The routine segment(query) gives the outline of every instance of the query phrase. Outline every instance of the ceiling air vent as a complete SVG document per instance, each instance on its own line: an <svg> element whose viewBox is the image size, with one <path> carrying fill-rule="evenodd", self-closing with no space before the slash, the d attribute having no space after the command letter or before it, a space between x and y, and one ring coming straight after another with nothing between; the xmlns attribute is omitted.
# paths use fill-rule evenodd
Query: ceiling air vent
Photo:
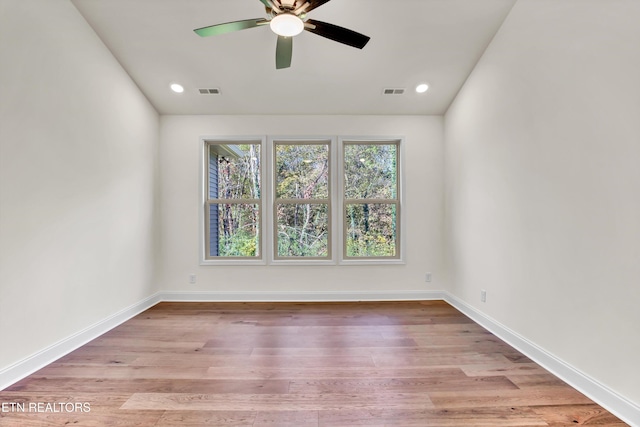
<svg viewBox="0 0 640 427"><path fill-rule="evenodd" d="M198 89L200 94L207 95L216 95L220 94L220 89L218 88L202 88Z"/></svg>
<svg viewBox="0 0 640 427"><path fill-rule="evenodd" d="M400 95L404 94L405 90L404 88L387 88L383 89L383 94L386 95Z"/></svg>

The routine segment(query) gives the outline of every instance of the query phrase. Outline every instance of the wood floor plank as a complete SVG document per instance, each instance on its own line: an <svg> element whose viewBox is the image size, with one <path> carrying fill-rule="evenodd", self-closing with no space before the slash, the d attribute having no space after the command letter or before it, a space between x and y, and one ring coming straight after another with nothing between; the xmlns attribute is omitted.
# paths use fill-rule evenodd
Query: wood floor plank
<svg viewBox="0 0 640 427"><path fill-rule="evenodd" d="M412 334L412 338L418 346L443 346L462 345L486 343L502 343L497 337L485 334L471 335L458 335L453 333L451 334L436 335L430 334L428 335Z"/></svg>
<svg viewBox="0 0 640 427"><path fill-rule="evenodd" d="M588 404L593 402L580 393L572 389L560 389L556 386L543 389L521 390L501 390L457 391L453 392L447 391L437 391L428 393L432 401L437 408L476 408L502 406L522 406L522 402L527 402L526 406L535 407L553 405L565 405Z"/></svg>
<svg viewBox="0 0 640 427"><path fill-rule="evenodd" d="M117 351L123 348L126 349L152 348L157 350L160 349L166 349L169 351L181 351L185 349L196 348L201 348L205 345L206 341L200 341L172 340L168 341L147 339L131 338L127 337L115 338L99 337L78 350L83 350L97 348L104 350L108 350Z"/></svg>
<svg viewBox="0 0 640 427"><path fill-rule="evenodd" d="M507 375L508 379L522 389L540 387L550 387L554 386L561 387L567 387L566 383L554 376L548 373L543 373L541 374L517 375Z"/></svg>
<svg viewBox="0 0 640 427"><path fill-rule="evenodd" d="M265 367L267 368L217 367L207 369L206 378L229 379L268 379L307 380L365 378L435 378L444 377L448 378L467 377L462 370L456 367L446 367L396 368L351 368L337 367L315 368L301 368L296 366L289 368L283 367L279 368Z"/></svg>
<svg viewBox="0 0 640 427"><path fill-rule="evenodd" d="M470 354L435 355L422 357L406 356L372 356L376 366L381 367L404 366L431 366L435 365L442 366L450 365L455 366L481 364L502 363L506 357L498 353L489 354L473 353Z"/></svg>
<svg viewBox="0 0 640 427"><path fill-rule="evenodd" d="M553 426L570 425L608 426L609 427L622 426L627 425L598 405L594 404L585 404L583 405L561 405L539 406L533 408L533 411L540 416L544 421Z"/></svg>
<svg viewBox="0 0 640 427"><path fill-rule="evenodd" d="M466 377L463 371L456 367L438 367L402 368L352 368L336 367L314 368L302 368L293 366L289 368L284 367L276 368L271 367L257 368L242 368L212 367L207 370L206 378L231 379L284 379L295 380L369 378L403 378Z"/></svg>
<svg viewBox="0 0 640 427"><path fill-rule="evenodd" d="M383 337L387 337L401 333L405 336L414 337L412 338L433 339L439 337L446 337L451 338L455 337L466 340L468 342L478 340L488 340L499 343L499 339L487 331L481 328L477 328L475 324L462 323L464 324L447 324L425 325L402 326L394 330L380 332Z"/></svg>
<svg viewBox="0 0 640 427"><path fill-rule="evenodd" d="M408 347L342 347L308 348L303 347L293 348L254 348L250 356L275 356L308 357L320 355L325 356L376 356L399 357L423 357L468 355L487 354L498 354L505 355L493 346L478 348L471 345L459 345L455 346L440 346L420 347L416 346Z"/></svg>
<svg viewBox="0 0 640 427"><path fill-rule="evenodd" d="M96 354L88 355L77 351L69 355L62 357L56 362L61 365L81 365L85 366L89 365L100 366L107 366L114 365L127 366L139 358L139 356L135 354L124 355L122 354Z"/></svg>
<svg viewBox="0 0 640 427"><path fill-rule="evenodd" d="M182 379L196 379L205 377L207 372L207 368L201 367L196 368L180 365L176 367L158 366L105 366L60 365L54 363L36 372L34 375L38 376L55 377L69 377L93 379L118 378L134 379L139 378Z"/></svg>
<svg viewBox="0 0 640 427"><path fill-rule="evenodd" d="M384 393L354 394L330 393L300 394L280 394L276 395L262 394L200 394L178 393L136 393L121 407L122 409L143 410L186 410L205 411L216 410L243 411L271 411L284 410L319 411L349 409L357 408L364 409L396 408L403 409L417 409L434 408L427 393Z"/></svg>
<svg viewBox="0 0 640 427"><path fill-rule="evenodd" d="M441 391L491 390L518 389L515 385L505 377L450 378L446 377L434 378L415 378L398 379L390 378L333 380L301 381L290 381L290 392L303 394L318 393L357 393L366 394L382 392L415 393Z"/></svg>
<svg viewBox="0 0 640 427"><path fill-rule="evenodd" d="M381 427L559 426L576 425L624 426L620 420L558 379L443 301L413 302L311 303L160 303L15 384L0 393L0 403L89 402L92 411L85 413L25 413L0 411L0 427L114 426L167 427L173 426L300 427L340 426Z"/></svg>
<svg viewBox="0 0 640 427"><path fill-rule="evenodd" d="M215 426L236 427L253 427L256 419L256 411L215 411L166 411L158 420L154 427L175 427L179 426L190 427Z"/></svg>
<svg viewBox="0 0 640 427"><path fill-rule="evenodd" d="M290 380L241 380L235 379L231 380L211 379L102 379L98 382L79 378L63 378L31 377L8 388L7 391L14 391L34 393L85 392L94 392L98 390L102 393L134 393L138 392L159 393L237 393L258 394L262 393L275 394L289 393Z"/></svg>
<svg viewBox="0 0 640 427"><path fill-rule="evenodd" d="M125 357L132 356L152 356L161 353L173 355L195 354L219 355L232 357L235 356L250 356L255 349L251 347L244 347L204 348L204 344L197 347L191 344L187 344L182 347L177 347L173 348L149 346L150 347L136 346L113 346L93 345L83 347L81 351L76 350L75 355L79 357L85 357L102 355L119 356Z"/></svg>
<svg viewBox="0 0 640 427"><path fill-rule="evenodd" d="M383 409L367 410L321 411L319 426L324 427L372 426L397 427L423 427L427 426L450 427L512 427L547 426L546 422L542 420L529 408L495 408L461 409L441 410L430 409L422 410L387 410Z"/></svg>
<svg viewBox="0 0 640 427"><path fill-rule="evenodd" d="M254 367L289 366L306 367L310 368L319 367L373 367L374 363L370 356L321 356L299 357L275 356L251 356L247 357L239 356L235 357L200 355L162 356L158 355L149 357L141 357L132 362L130 366L152 366L156 367L165 366L169 367L184 364L191 367L244 367L249 366Z"/></svg>
<svg viewBox="0 0 640 427"><path fill-rule="evenodd" d="M320 411L288 411L261 411L257 412L253 427L319 427L319 415Z"/></svg>
<svg viewBox="0 0 640 427"><path fill-rule="evenodd" d="M549 373L544 368L534 363L490 363L486 364L470 364L459 367L469 376L492 376L496 375L500 376L507 375L541 375Z"/></svg>
<svg viewBox="0 0 640 427"><path fill-rule="evenodd" d="M391 338L387 339L380 337L337 336L323 337L292 335L285 336L281 335L256 334L256 336L246 335L231 340L223 336L210 340L205 344L204 348L217 347L227 347L231 342L235 346L240 346L245 347L250 345L254 348L334 348L357 347L417 347L416 342L411 338Z"/></svg>

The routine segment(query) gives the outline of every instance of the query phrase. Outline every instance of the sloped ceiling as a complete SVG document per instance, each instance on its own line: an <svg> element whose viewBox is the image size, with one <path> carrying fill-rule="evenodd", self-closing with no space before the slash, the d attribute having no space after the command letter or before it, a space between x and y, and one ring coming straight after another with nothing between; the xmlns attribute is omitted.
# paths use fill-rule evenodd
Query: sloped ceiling
<svg viewBox="0 0 640 427"><path fill-rule="evenodd" d="M370 36L372 41L362 50L343 45L307 32L295 37L292 67L281 70L275 70L276 35L266 26L207 38L198 37L192 29L224 22L265 17L264 5L258 0L72 0L72 2L161 114L343 114L416 115L443 114L506 17L516 0L332 0L309 13L310 18L339 25ZM406 88L405 95L382 95L383 88ZM221 95L200 95L198 88L220 88ZM424 94L417 94L413 89L420 82L427 82L431 88ZM175 81L185 86L185 93L175 94L168 87Z"/></svg>

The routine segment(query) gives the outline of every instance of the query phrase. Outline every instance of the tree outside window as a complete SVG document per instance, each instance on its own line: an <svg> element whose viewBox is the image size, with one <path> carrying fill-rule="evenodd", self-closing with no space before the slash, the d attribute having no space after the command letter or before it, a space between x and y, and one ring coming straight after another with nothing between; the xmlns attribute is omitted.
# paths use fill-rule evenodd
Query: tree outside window
<svg viewBox="0 0 640 427"><path fill-rule="evenodd" d="M261 183L260 144L242 143L244 144L207 143L208 160L207 175L207 200L205 204L206 228L206 259L227 258L261 258L261 235L260 231L261 205Z"/></svg>
<svg viewBox="0 0 640 427"><path fill-rule="evenodd" d="M276 141L274 145L275 173L275 255L275 259L302 258L329 259L330 255L330 175L329 171L330 147L329 142L284 142Z"/></svg>
<svg viewBox="0 0 640 427"><path fill-rule="evenodd" d="M399 152L397 143L345 142L343 146L344 182L344 246L345 258L399 258L398 233L398 215L400 206L398 196L398 160Z"/></svg>
<svg viewBox="0 0 640 427"><path fill-rule="evenodd" d="M298 263L302 261L313 263L402 263L400 239L401 234L400 161L400 140L308 139L253 139L219 140L204 140L204 167L203 264L226 263ZM269 186L268 191L263 191L263 180L266 175Z"/></svg>

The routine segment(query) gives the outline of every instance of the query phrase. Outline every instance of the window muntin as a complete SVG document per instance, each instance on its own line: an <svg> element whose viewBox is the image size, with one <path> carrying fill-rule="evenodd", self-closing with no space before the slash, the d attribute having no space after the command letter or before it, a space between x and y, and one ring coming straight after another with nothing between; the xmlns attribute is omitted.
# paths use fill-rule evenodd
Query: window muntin
<svg viewBox="0 0 640 427"><path fill-rule="evenodd" d="M399 192L399 141L343 141L343 208L343 258L347 260L368 259L400 259L399 218L400 207Z"/></svg>
<svg viewBox="0 0 640 427"><path fill-rule="evenodd" d="M274 141L274 198L273 202L274 212L274 260L293 260L297 259L314 260L331 260L331 194L330 175L331 141Z"/></svg>
<svg viewBox="0 0 640 427"><path fill-rule="evenodd" d="M261 144L255 141L208 141L205 146L206 152L206 179L205 222L205 260L224 259L262 259L261 247L262 235L260 228L261 220Z"/></svg>

